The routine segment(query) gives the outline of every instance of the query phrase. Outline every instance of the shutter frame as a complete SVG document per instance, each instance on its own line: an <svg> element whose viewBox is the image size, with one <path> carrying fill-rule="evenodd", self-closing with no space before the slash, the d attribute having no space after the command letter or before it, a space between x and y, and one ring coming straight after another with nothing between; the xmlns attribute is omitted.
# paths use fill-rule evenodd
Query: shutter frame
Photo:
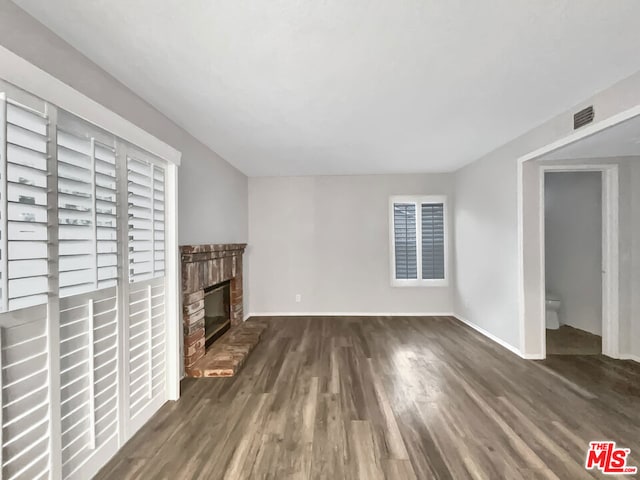
<svg viewBox="0 0 640 480"><path fill-rule="evenodd" d="M391 275L390 282L392 287L445 287L449 285L448 278L448 237L447 198L443 195L394 195L389 198L390 271ZM405 244L396 245L396 223L395 205L414 205L415 209L417 264L417 277L411 278L400 278L404 275L397 275L398 266L404 268L407 264L398 259L398 252L403 253L402 248ZM442 210L442 221L434 235L442 237L442 242L433 240L431 231L423 232L423 205L435 205ZM435 257L432 253L437 242L437 251ZM425 228L429 223L431 219L425 218ZM435 219L439 222L440 218L437 214ZM434 265L437 271L434 273ZM434 258L437 260L434 264Z"/></svg>

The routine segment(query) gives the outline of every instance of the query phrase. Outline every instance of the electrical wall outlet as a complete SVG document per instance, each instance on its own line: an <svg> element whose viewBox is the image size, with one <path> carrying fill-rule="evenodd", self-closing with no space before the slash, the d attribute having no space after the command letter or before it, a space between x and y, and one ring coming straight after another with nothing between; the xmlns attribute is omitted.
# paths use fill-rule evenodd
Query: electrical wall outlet
<svg viewBox="0 0 640 480"><path fill-rule="evenodd" d="M295 299L296 303L300 303L301 301L301 294L296 294Z"/></svg>

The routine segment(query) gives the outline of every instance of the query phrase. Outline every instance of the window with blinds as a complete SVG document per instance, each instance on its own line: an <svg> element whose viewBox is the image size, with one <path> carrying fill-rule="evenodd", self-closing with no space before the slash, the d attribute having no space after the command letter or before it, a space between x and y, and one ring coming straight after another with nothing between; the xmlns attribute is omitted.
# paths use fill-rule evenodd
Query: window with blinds
<svg viewBox="0 0 640 480"><path fill-rule="evenodd" d="M60 297L83 293L116 285L118 273L117 268L116 157L113 138L97 139L101 134L92 132L92 126L63 115L59 122L57 134L58 178L59 251Z"/></svg>
<svg viewBox="0 0 640 480"><path fill-rule="evenodd" d="M128 156L127 160L128 178L128 219L129 274L130 282L136 282L164 276L165 264L165 172L163 166L140 156Z"/></svg>
<svg viewBox="0 0 640 480"><path fill-rule="evenodd" d="M446 284L446 259L447 251L446 246L445 197L419 197L392 197L391 202L392 279L392 284L398 286L413 286Z"/></svg>
<svg viewBox="0 0 640 480"><path fill-rule="evenodd" d="M47 303L48 279L47 245L48 235L47 183L48 169L48 120L46 114L3 97L0 106L0 130L5 137L0 139L0 144L5 148L0 163L0 273L1 284L0 293L2 312Z"/></svg>

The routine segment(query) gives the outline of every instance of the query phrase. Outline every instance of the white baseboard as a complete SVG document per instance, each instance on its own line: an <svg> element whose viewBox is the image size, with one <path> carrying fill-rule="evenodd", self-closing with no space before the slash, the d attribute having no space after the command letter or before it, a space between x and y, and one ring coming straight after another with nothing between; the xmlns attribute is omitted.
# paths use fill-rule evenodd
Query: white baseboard
<svg viewBox="0 0 640 480"><path fill-rule="evenodd" d="M546 359L546 356L538 353L534 354L525 354L519 353L520 356L525 359L530 360L542 360Z"/></svg>
<svg viewBox="0 0 640 480"><path fill-rule="evenodd" d="M621 354L620 357L621 360L630 360L635 362L640 363L640 356L632 354Z"/></svg>
<svg viewBox="0 0 640 480"><path fill-rule="evenodd" d="M365 317L384 316L401 317L416 316L420 317L443 316L454 316L452 312L442 313L443 312L435 313L431 312L427 313L422 312L414 313L416 312L410 313L386 312L382 313L378 312L255 312L247 315L247 317L276 317L283 316L287 317L306 316L319 316L330 317L334 316L353 317Z"/></svg>
<svg viewBox="0 0 640 480"><path fill-rule="evenodd" d="M527 356L523 355L521 351L517 348L508 343L489 332L473 323L465 319L459 315L453 314L456 319L498 344L522 358L529 359L538 359L531 356Z"/></svg>

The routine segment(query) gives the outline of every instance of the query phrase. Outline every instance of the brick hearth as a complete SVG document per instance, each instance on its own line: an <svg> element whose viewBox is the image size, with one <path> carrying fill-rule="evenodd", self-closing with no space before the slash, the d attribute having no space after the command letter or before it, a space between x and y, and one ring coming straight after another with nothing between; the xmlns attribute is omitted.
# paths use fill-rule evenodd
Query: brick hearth
<svg viewBox="0 0 640 480"><path fill-rule="evenodd" d="M202 358L195 362L189 369L189 377L231 377L241 368L249 354L258 343L262 334L266 327L266 323L256 320L248 320L225 334L210 347Z"/></svg>
<svg viewBox="0 0 640 480"><path fill-rule="evenodd" d="M243 277L242 256L247 244L208 244L206 245L190 245L180 247L182 264L183 314L184 342L184 357L185 373L189 376L204 376L201 370L193 371L194 365L205 356L205 332L204 289L230 280L230 317L231 329L220 341L232 334L243 321Z"/></svg>

